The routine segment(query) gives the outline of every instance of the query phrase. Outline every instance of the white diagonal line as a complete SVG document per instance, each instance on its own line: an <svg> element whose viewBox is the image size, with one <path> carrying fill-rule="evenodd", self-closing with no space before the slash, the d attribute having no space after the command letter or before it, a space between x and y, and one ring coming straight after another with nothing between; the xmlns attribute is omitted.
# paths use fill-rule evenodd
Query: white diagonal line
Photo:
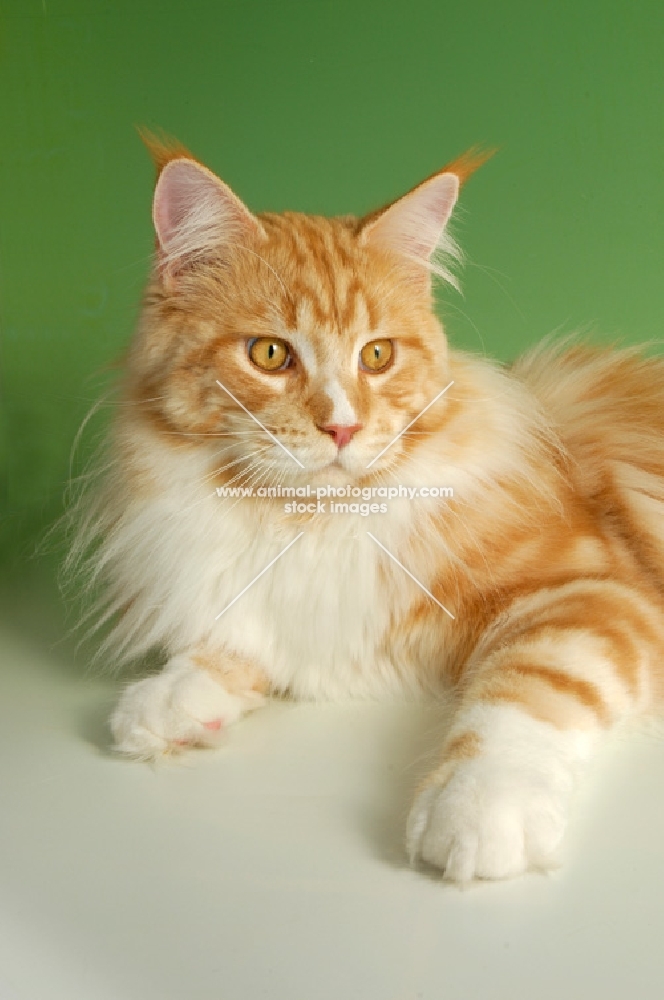
<svg viewBox="0 0 664 1000"><path fill-rule="evenodd" d="M252 585L277 561L282 557L285 553L305 532L301 531L271 562L267 564L264 568L219 614L214 618L217 620L245 593L249 590Z"/></svg>
<svg viewBox="0 0 664 1000"><path fill-rule="evenodd" d="M367 530L369 536L424 592L455 621L455 616L439 601L433 595L398 559Z"/></svg>
<svg viewBox="0 0 664 1000"><path fill-rule="evenodd" d="M247 413L261 428L277 445L297 463L300 468L305 468L303 464L262 424L254 414L250 411L218 380L215 382L229 395L231 399Z"/></svg>
<svg viewBox="0 0 664 1000"><path fill-rule="evenodd" d="M454 383L453 379L444 389L439 392L433 400L422 410L416 416L405 428L398 433L366 467L368 469L418 420Z"/></svg>

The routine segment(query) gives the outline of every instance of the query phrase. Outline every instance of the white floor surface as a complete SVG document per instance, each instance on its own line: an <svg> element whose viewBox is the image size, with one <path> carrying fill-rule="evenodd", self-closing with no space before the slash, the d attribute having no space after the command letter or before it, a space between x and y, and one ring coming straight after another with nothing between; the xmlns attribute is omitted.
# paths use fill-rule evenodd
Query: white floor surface
<svg viewBox="0 0 664 1000"><path fill-rule="evenodd" d="M664 997L664 741L651 729L613 738L579 796L561 871L460 890L442 883L435 872L410 869L402 846L409 797L437 743L438 712L414 706L322 706L275 704L231 729L222 750L192 752L178 762L156 767L116 759L107 751L106 719L118 687L113 681L69 674L28 642L3 634L0 647L0 1000L446 1000L614 1000Z"/></svg>

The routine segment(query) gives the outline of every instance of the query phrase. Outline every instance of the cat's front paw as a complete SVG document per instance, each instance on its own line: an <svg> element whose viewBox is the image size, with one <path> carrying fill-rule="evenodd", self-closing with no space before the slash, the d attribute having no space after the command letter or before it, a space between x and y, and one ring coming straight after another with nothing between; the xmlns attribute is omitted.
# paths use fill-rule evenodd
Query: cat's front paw
<svg viewBox="0 0 664 1000"><path fill-rule="evenodd" d="M150 759L191 746L213 747L218 745L226 727L237 720L243 713L263 700L256 692L230 693L207 671L196 666L188 656L182 655L173 658L161 673L130 684L123 692L118 704L111 717L110 726L115 742L115 750L140 759Z"/></svg>
<svg viewBox="0 0 664 1000"><path fill-rule="evenodd" d="M556 866L558 849L563 836L567 817L567 794L550 776L527 768L510 767L481 756L473 760L460 762L442 784L434 778L417 796L410 814L407 830L407 846L412 862L419 858L443 870L445 879L464 884L474 879L501 879L516 876L529 869L545 870Z"/></svg>

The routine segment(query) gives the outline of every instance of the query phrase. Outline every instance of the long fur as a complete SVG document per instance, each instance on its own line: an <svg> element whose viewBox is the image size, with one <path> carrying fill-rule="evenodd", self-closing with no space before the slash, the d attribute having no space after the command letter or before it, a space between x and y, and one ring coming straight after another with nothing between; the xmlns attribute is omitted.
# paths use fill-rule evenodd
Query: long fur
<svg viewBox="0 0 664 1000"><path fill-rule="evenodd" d="M230 190L180 149L171 159L161 149L155 209L159 252L123 380L122 399L109 441L102 485L74 512L79 528L69 559L90 592L101 592L90 621L108 626L99 654L112 665L161 651L165 671L126 688L112 723L119 749L143 758L191 744L214 745L220 730L271 692L315 699L455 692L458 714L442 745L441 763L416 799L408 831L409 850L444 869L448 878L500 877L553 862L576 777L603 732L622 718L660 705L662 689L664 557L664 362L641 351L548 342L509 368L449 349L432 307L430 271L451 277L433 263L437 248L456 254L446 228L456 191L478 160L463 159L367 219L327 219L290 213L253 216ZM389 501L389 510L361 515L287 511L283 501L219 497L218 486L393 485L450 487L452 498ZM289 346L291 364L272 374L253 366L246 346L255 337L278 338ZM365 373L357 360L365 343L392 340L395 359L381 374ZM353 424L350 443L338 449L328 427ZM427 406L448 382L453 384L434 406Z"/></svg>

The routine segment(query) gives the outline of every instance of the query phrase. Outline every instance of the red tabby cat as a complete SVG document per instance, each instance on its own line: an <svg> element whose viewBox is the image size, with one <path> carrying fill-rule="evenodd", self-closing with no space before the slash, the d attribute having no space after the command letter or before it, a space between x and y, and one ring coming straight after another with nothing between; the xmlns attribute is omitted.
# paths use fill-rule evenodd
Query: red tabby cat
<svg viewBox="0 0 664 1000"><path fill-rule="evenodd" d="M115 418L106 483L83 522L73 558L91 547L87 570L105 583L104 618L115 622L106 646L116 658L134 658L158 647L167 657L162 672L126 686L111 722L118 750L145 759L191 745L214 746L228 725L275 693L306 699L378 696L396 691L455 692L455 720L441 739L440 764L416 794L407 829L408 851L441 868L452 881L504 877L553 864L564 830L575 780L603 734L618 720L657 705L664 675L664 363L634 350L541 347L509 369L450 349L432 307L432 272L454 281L445 264L458 253L445 230L462 182L484 158L469 154L366 218L252 213L222 181L184 150L149 140L160 171L152 208L158 249L139 328L127 359L123 404ZM318 499L330 487L375 501L335 511ZM417 489L444 485L447 496L416 496ZM255 491L268 486L286 491L267 500Z"/></svg>

